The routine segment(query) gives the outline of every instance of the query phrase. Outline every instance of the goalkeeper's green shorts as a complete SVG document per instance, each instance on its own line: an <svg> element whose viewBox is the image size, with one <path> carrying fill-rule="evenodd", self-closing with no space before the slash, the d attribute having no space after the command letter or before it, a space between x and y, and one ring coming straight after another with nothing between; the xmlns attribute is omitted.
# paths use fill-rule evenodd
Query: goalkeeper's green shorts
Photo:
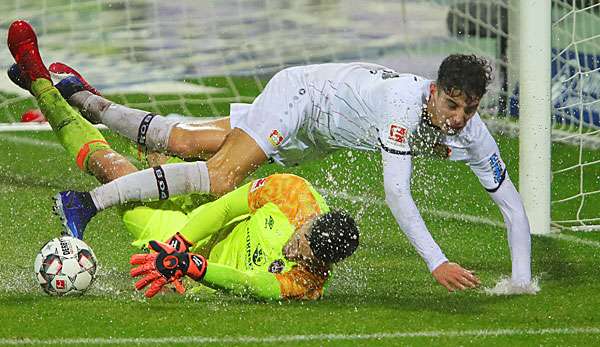
<svg viewBox="0 0 600 347"><path fill-rule="evenodd" d="M176 197L164 201L146 202L135 202L124 204L119 207L120 213L127 230L131 233L134 239L132 245L138 248L144 248L150 240L166 241L183 227L187 222L189 218L188 214L198 207L204 204L214 200L214 198L207 194L190 194ZM144 167L148 167L146 153L142 152L138 152L136 146L131 146L131 152L139 154ZM174 163L183 162L182 158L172 157L166 163ZM203 239L197 244L202 244Z"/></svg>
<svg viewBox="0 0 600 347"><path fill-rule="evenodd" d="M188 214L198 207L212 200L210 195L192 194L173 198L163 201L144 203L130 203L120 206L120 212L121 216L127 230L134 238L132 245L138 248L143 248L149 241L154 240L166 241L177 232L180 231L189 219Z"/></svg>

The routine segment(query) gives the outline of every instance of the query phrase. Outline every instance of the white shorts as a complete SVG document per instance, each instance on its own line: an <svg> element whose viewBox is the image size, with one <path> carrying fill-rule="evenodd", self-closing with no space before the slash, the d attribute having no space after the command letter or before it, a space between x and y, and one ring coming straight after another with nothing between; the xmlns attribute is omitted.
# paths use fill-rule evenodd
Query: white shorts
<svg viewBox="0 0 600 347"><path fill-rule="evenodd" d="M311 153L310 145L303 142L296 137L302 127L307 113L307 109L311 104L306 87L303 81L301 68L288 68L275 74L258 97L250 104L234 103L230 105L230 122L231 128L239 128L252 137L268 157L283 165L296 164Z"/></svg>

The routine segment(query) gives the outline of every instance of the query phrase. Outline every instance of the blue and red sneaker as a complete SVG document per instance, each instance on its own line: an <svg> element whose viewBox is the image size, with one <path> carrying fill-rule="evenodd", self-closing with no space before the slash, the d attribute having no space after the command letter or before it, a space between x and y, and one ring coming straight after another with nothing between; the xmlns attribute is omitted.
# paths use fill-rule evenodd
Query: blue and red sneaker
<svg viewBox="0 0 600 347"><path fill-rule="evenodd" d="M97 95L101 95L98 90L94 88L76 71L65 64L56 62L50 65L49 71L56 75L60 80L55 86L59 91L65 100L68 100L74 93L85 90ZM13 64L7 71L8 76L11 81L23 89L30 91L31 81L25 73L21 69L18 64Z"/></svg>
<svg viewBox="0 0 600 347"><path fill-rule="evenodd" d="M54 201L53 212L60 218L65 229L63 233L79 239L83 239L83 235L86 227L90 220L96 215L98 211L93 201L89 192L80 192L71 190L58 193L53 197Z"/></svg>
<svg viewBox="0 0 600 347"><path fill-rule="evenodd" d="M83 88L82 90L86 90L92 93L98 95L102 94L96 89L89 84L82 75L73 68L63 63L59 62L54 62L49 67L49 71L57 75L71 75L75 77L79 82ZM60 90L59 86L64 79L55 86ZM70 80L70 77L66 78Z"/></svg>

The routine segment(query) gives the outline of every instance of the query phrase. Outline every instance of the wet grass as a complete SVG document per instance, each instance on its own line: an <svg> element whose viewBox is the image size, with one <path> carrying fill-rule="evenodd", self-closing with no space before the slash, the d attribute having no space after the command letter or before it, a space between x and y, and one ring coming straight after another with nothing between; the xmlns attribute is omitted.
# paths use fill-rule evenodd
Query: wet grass
<svg viewBox="0 0 600 347"><path fill-rule="evenodd" d="M97 185L94 179L81 173L54 140L52 133L1 133L0 141L3 154L0 158L0 315L0 339L32 338L59 345L76 338L137 338L202 336L219 338L325 334L366 334L435 331L488 331L500 329L600 328L600 271L600 234L571 235L594 242L590 245L540 236L533 236L533 271L543 289L536 296L492 297L479 290L451 294L433 281L425 266L400 230L383 201L382 177L379 154L348 151L340 151L320 161L311 161L293 168L265 165L252 176L258 177L277 172L290 172L306 177L317 187L337 192L344 192L356 198L326 197L333 207L346 209L355 215L362 232L361 246L355 255L337 267L331 287L320 302L263 302L220 294L164 295L148 301L133 290L133 281L128 275L128 258L135 250L128 244L131 240L114 209L103 212L89 225L86 237L103 266L93 289L81 297L50 298L40 290L33 276L33 260L39 248L58 233L62 226L50 213L50 198L56 191L66 189L89 189ZM504 229L497 226L463 221L464 214L501 222L501 215L465 164L417 159L412 191L432 234L450 259L478 272L484 287L493 287L499 279L511 274L510 257ZM600 343L600 335L594 331L585 333L532 335L524 332L514 336L444 336L400 337L364 340L324 340L285 342L286 345L398 345L463 345L467 344L506 345L571 345ZM518 184L518 144L515 139L499 137L498 142L512 178ZM579 156L577 148L557 144L553 149L554 160L567 163ZM557 178L553 194L562 197L578 186L578 177ZM195 114L213 115L215 110L223 113L227 106L213 95L205 108L193 108ZM131 147L122 139L106 131L107 138L117 150L127 152ZM259 90L254 80L246 79L247 89L241 88L238 94L251 97ZM598 202L590 196L583 209L587 215L597 214ZM584 176L587 182L597 180L600 172L586 169ZM230 88L228 78L203 83ZM574 213L569 206L552 212L563 217ZM598 159L598 152L588 151L583 154L587 161ZM143 102L145 96L129 96L128 103ZM162 113L181 112L185 108L165 107ZM437 212L451 212L455 217L440 217ZM223 99L235 97L233 93L224 92Z"/></svg>

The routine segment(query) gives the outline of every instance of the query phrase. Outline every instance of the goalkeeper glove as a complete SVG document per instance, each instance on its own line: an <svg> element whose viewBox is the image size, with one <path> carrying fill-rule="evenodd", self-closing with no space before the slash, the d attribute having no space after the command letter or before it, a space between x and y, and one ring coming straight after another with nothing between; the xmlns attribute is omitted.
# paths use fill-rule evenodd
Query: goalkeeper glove
<svg viewBox="0 0 600 347"><path fill-rule="evenodd" d="M145 276L135 283L136 290L140 290L149 285L145 293L146 297L151 298L156 294L167 284L173 282L176 286L178 292L183 293L184 289L180 281L181 278L186 275L197 281L201 280L206 272L207 262L203 256L196 254L183 252L179 252L174 248L167 244L155 241L149 241L149 248L156 252L149 254L135 254L131 256L130 264L139 266L132 268L130 272L132 277Z"/></svg>
<svg viewBox="0 0 600 347"><path fill-rule="evenodd" d="M191 246L192 248L193 244L193 243L187 240L181 233L178 232L174 235L169 239L168 239L166 243L172 247L175 248L176 251L181 253L188 252Z"/></svg>

